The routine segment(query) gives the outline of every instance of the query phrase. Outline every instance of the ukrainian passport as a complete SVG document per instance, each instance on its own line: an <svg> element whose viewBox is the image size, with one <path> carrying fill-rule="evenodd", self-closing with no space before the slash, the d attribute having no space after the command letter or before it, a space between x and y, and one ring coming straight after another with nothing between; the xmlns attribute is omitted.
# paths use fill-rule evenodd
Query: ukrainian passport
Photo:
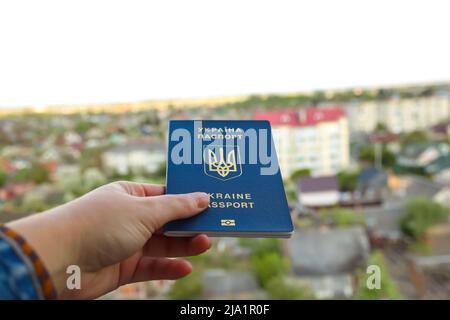
<svg viewBox="0 0 450 320"><path fill-rule="evenodd" d="M168 149L166 185L168 194L177 194L193 192L207 192L210 197L210 205L205 211L191 218L173 221L165 225L164 232L166 236L191 236L202 233L212 236L235 237L262 237L289 238L293 230L293 226L289 210L272 136L271 127L269 121L237 120L174 120L169 122L168 137Z"/></svg>

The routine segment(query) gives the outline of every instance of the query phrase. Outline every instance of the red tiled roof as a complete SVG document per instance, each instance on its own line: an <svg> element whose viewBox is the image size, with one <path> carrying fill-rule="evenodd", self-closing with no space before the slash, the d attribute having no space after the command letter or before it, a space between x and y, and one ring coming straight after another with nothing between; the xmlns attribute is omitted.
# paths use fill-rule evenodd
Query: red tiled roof
<svg viewBox="0 0 450 320"><path fill-rule="evenodd" d="M328 108L304 108L296 110L289 109L265 112L255 112L254 117L255 120L268 120L273 125L305 126L312 126L322 122L333 122L338 120L346 115L345 110L339 106Z"/></svg>

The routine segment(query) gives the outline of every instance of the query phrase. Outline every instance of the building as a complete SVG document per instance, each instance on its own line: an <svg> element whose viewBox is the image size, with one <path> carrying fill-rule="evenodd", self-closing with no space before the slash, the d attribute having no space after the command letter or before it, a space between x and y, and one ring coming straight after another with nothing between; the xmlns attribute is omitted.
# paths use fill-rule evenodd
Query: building
<svg viewBox="0 0 450 320"><path fill-rule="evenodd" d="M344 106L348 117L349 125L350 132L358 134L363 132L365 133L369 133L374 131L378 123L378 101L366 101L362 102L352 102Z"/></svg>
<svg viewBox="0 0 450 320"><path fill-rule="evenodd" d="M386 100L377 101L353 102L345 106L347 112L350 125L351 133L372 132L378 124L384 125L390 132L397 133L409 132L417 130L424 130L450 118L450 97L443 95L435 95L433 96L410 98L394 98Z"/></svg>
<svg viewBox="0 0 450 320"><path fill-rule="evenodd" d="M387 187L387 181L388 175L384 172L379 170L372 166L362 169L357 178L357 182L354 190L341 190L340 199L340 207L349 207L358 208L378 206L383 202L383 195Z"/></svg>
<svg viewBox="0 0 450 320"><path fill-rule="evenodd" d="M410 132L416 130L423 130L450 117L450 101L448 97L442 96L432 96L428 97L424 97L407 99L393 99L380 102L378 106L378 122L383 124L391 131L395 133L406 132Z"/></svg>
<svg viewBox="0 0 450 320"><path fill-rule="evenodd" d="M295 171L301 169L309 169L313 176L334 174L343 169L348 167L350 163L348 122L345 111L340 107L328 107L326 108L306 108L294 110L286 110L263 112L256 112L253 117L257 120L269 120L272 126L273 136L275 145L279 159L281 170L284 178L288 178Z"/></svg>
<svg viewBox="0 0 450 320"><path fill-rule="evenodd" d="M428 248L427 254L422 256L414 256L412 259L411 270L412 276L419 298L424 299L450 299L450 270L450 223L447 222L430 227L426 232L423 239Z"/></svg>
<svg viewBox="0 0 450 320"><path fill-rule="evenodd" d="M379 245L390 242L397 242L402 240L403 236L400 226L400 221L406 214L404 203L396 202L387 202L382 206L371 208L365 208L364 213L365 223L369 233L372 242Z"/></svg>
<svg viewBox="0 0 450 320"><path fill-rule="evenodd" d="M165 154L165 148L163 144L159 142L139 141L134 142L130 142L116 146L104 153L102 157L103 165L107 171L113 172L124 175L134 172L154 173L161 169L165 162L166 157Z"/></svg>
<svg viewBox="0 0 450 320"><path fill-rule="evenodd" d="M398 173L413 173L431 175L438 173L450 167L450 147L447 143L441 142L440 143L434 142L429 142L431 143L410 144L405 147L397 158L396 168L395 168Z"/></svg>
<svg viewBox="0 0 450 320"><path fill-rule="evenodd" d="M389 188L384 196L384 202L380 206L368 208L364 208L364 212L365 222L370 235L373 242L381 244L388 242L397 242L403 240L403 234L399 223L406 213L406 205L408 201L417 198L425 198L436 202L444 206L450 207L450 187L437 183L423 177L410 175L408 176L396 176L392 175L388 177Z"/></svg>
<svg viewBox="0 0 450 320"><path fill-rule="evenodd" d="M345 229L305 230L301 232L296 232L289 243L289 257L291 261L292 271L291 283L304 287L306 285L316 297L325 299L332 298L349 298L354 294L353 279L354 272L361 268L365 268L370 252L370 245L366 233L362 227L353 227Z"/></svg>
<svg viewBox="0 0 450 320"><path fill-rule="evenodd" d="M448 122L442 122L435 125L431 128L431 132L433 136L437 139L443 139L450 138L450 123Z"/></svg>
<svg viewBox="0 0 450 320"><path fill-rule="evenodd" d="M389 192L386 196L385 199L388 203L403 202L416 198L426 198L434 201L444 206L447 206L449 197L450 187L445 185L440 184L421 176L410 175L404 176L392 176L389 177Z"/></svg>
<svg viewBox="0 0 450 320"><path fill-rule="evenodd" d="M302 207L311 208L321 208L334 206L339 204L340 194L337 181L336 176L322 176L320 177L303 177L299 178L297 182L298 192L298 196L299 202Z"/></svg>

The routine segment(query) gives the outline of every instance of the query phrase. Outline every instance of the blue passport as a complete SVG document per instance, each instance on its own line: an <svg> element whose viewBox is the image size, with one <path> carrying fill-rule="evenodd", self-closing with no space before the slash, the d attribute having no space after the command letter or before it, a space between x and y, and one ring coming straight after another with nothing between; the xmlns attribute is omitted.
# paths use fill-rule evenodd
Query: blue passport
<svg viewBox="0 0 450 320"><path fill-rule="evenodd" d="M205 211L191 218L173 221L165 225L164 232L166 236L191 236L202 233L212 236L247 237L267 237L290 238L293 227L272 136L269 121L235 120L173 120L169 122L168 137L168 150L166 183L168 195L202 191L210 194L210 205Z"/></svg>

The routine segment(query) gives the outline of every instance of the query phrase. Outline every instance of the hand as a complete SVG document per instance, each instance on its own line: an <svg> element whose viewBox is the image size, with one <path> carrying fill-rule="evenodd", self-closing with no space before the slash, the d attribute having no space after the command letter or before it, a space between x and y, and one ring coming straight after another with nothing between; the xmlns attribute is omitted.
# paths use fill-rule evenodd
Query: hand
<svg viewBox="0 0 450 320"><path fill-rule="evenodd" d="M73 201L51 210L12 222L7 225L27 239L40 256L50 273L57 289L59 298L78 298L82 299L95 298L128 283L160 279L177 279L188 275L192 270L190 263L183 259L173 259L169 258L197 255L209 249L212 244L205 234L190 238L170 238L162 235L160 228L169 221L190 217L206 209L209 203L209 196L205 193L195 193L180 195L164 195L165 190L163 186L125 182L116 182L101 187ZM66 270L69 265L78 265L81 270L81 290L68 290L66 286L67 275Z"/></svg>

